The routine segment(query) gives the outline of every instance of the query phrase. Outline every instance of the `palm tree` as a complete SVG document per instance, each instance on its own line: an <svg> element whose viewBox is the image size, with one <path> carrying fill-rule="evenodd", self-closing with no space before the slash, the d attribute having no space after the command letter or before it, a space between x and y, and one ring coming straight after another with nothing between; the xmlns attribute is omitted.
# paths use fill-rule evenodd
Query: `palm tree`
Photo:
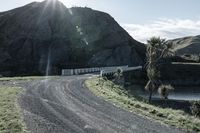
<svg viewBox="0 0 200 133"><path fill-rule="evenodd" d="M145 87L145 89L149 91L149 103L151 100L153 91L158 87L160 83L159 79L160 75L160 72L158 68L161 64L161 60L165 57L166 57L172 54L171 50L170 52L171 45L172 47L171 43L169 43L164 39L159 38L161 37L153 37L148 40L147 43L147 48L146 52L147 62L145 66L146 66L147 74L149 80Z"/></svg>

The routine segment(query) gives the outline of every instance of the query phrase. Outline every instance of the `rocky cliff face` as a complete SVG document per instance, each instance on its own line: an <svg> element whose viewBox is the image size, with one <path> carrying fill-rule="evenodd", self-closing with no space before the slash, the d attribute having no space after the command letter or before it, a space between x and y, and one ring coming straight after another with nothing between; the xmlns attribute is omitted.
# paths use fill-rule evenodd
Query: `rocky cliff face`
<svg viewBox="0 0 200 133"><path fill-rule="evenodd" d="M5 12L0 13L0 74L5 75L27 75L51 73L52 74L59 74L62 68L84 67L93 66L126 65L139 65L143 63L145 50L145 46L131 38L127 32L122 28L118 24L111 16L105 13L93 10L89 8L66 8L63 4L56 0L51 1L35 2L22 7Z"/></svg>

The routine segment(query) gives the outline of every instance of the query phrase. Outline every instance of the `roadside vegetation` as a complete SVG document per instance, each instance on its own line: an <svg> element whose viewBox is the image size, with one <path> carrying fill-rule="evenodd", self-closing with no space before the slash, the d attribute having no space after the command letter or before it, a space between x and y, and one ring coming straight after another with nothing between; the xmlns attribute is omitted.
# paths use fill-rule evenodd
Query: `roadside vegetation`
<svg viewBox="0 0 200 133"><path fill-rule="evenodd" d="M26 132L24 123L23 122L22 116L20 112L20 109L17 104L17 96L24 91L20 88L16 87L0 87L0 133L24 133Z"/></svg>
<svg viewBox="0 0 200 133"><path fill-rule="evenodd" d="M125 88L119 85L114 84L112 81L106 80L102 78L93 78L95 79L90 79L85 82L86 86L95 94L98 96L102 97L106 100L112 103L117 106L121 107L127 110L141 115L154 120L158 121L162 123L167 124L181 128L187 131L193 131L198 132L200 133L200 119L191 115L188 114L181 110L176 110L168 108L162 108L148 103L148 101L141 98L136 95L133 94L135 93L130 93L130 89ZM132 90L136 89L138 88L132 88Z"/></svg>
<svg viewBox="0 0 200 133"><path fill-rule="evenodd" d="M158 92L161 98L164 99L168 99L168 96L171 90L175 90L173 89L175 88L170 85L160 85L158 89Z"/></svg>
<svg viewBox="0 0 200 133"><path fill-rule="evenodd" d="M173 56L175 54L171 50L172 44L167 42L166 40L159 37L151 37L147 42L147 46L146 57L147 58L145 66L148 79L146 86L144 88L149 92L149 96L148 100L140 97L133 91L138 89L137 87L127 88L123 87L124 83L123 82L123 72L121 69L117 69L115 73L111 79L113 80L109 80L105 77L101 77L94 79L90 79L86 81L86 86L95 94L104 98L115 105L123 108L130 111L160 122L166 124L180 128L190 132L200 132L200 120L199 116L200 106L199 102L191 102L191 114L182 110L178 110L170 108L164 107L164 108L160 105L152 104L152 94L157 90L161 98L160 102L166 102L169 94L171 90L174 90L174 87L169 84L163 84L161 80L160 69L161 65L166 65L165 58ZM189 105L190 107L190 102Z"/></svg>
<svg viewBox="0 0 200 133"><path fill-rule="evenodd" d="M39 79L52 78L56 76L28 76L26 77L4 77L0 78L0 81L5 81L18 80L34 80Z"/></svg>
<svg viewBox="0 0 200 133"><path fill-rule="evenodd" d="M196 101L192 102L191 110L192 114L196 117L199 117L200 119L200 101Z"/></svg>
<svg viewBox="0 0 200 133"><path fill-rule="evenodd" d="M160 73L159 68L163 63L163 59L166 57L173 55L173 52L170 51L172 44L168 43L167 42L165 39L161 39L160 37L153 37L148 40L147 39L147 44L146 55L147 61L145 67L146 67L147 75L147 76L149 80L145 87L146 90L149 91L149 102L151 102L152 94L154 90L159 89L157 88L161 85L162 86L162 82L159 80L160 76ZM167 87L162 87L165 88L160 90L164 90Z"/></svg>

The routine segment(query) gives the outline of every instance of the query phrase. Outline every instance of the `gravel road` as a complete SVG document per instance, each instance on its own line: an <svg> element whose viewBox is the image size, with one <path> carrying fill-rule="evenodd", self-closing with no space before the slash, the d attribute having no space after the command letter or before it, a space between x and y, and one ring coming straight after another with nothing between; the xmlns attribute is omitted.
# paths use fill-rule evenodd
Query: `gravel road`
<svg viewBox="0 0 200 133"><path fill-rule="evenodd" d="M84 80L91 77L91 75L85 75L81 76L77 76L61 77L53 79L45 79L31 82L23 84L23 87L26 88L26 92L23 94L19 100L23 113L26 124L29 131L33 133L182 133L182 131L173 127L169 127L158 123L133 113L128 112L124 110L114 106L101 98L97 97L87 89L84 85Z"/></svg>

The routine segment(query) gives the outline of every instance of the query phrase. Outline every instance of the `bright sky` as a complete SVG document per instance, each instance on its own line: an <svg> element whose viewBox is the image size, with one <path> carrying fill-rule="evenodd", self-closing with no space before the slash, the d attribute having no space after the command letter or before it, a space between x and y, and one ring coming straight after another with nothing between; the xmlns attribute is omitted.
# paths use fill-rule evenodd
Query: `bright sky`
<svg viewBox="0 0 200 133"><path fill-rule="evenodd" d="M84 7L85 6L90 7L94 9L103 11L108 13L115 18L118 23L123 27L136 39L144 42L153 35L163 37L168 39L186 36L196 35L200 34L200 0L61 0L67 7L76 6L80 6ZM30 3L33 0L2 0L0 3L0 11L5 11L17 7ZM36 1L42 1L38 0Z"/></svg>

